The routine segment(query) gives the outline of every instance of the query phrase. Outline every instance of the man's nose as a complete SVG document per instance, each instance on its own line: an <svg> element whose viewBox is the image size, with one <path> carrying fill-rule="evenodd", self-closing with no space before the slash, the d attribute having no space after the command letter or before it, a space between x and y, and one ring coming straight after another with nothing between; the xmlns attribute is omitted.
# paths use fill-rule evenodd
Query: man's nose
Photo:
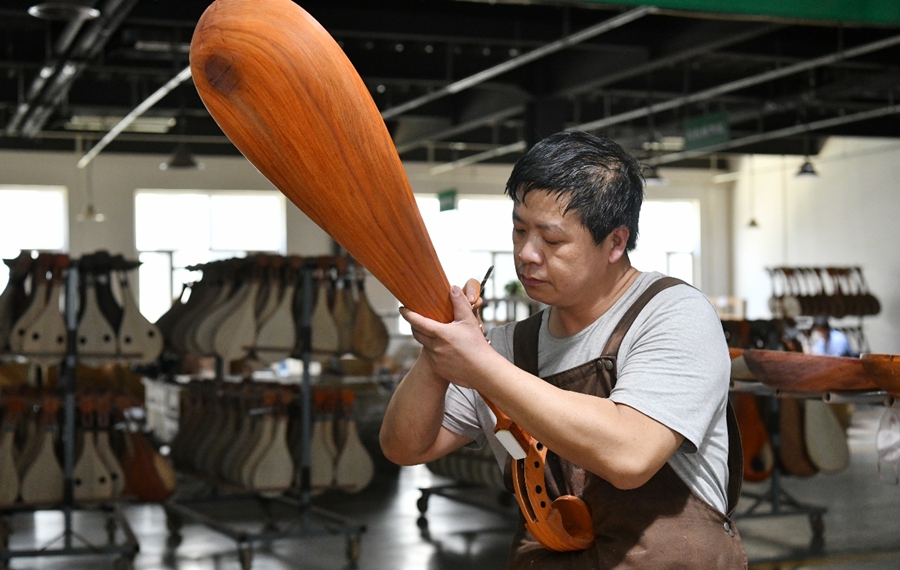
<svg viewBox="0 0 900 570"><path fill-rule="evenodd" d="M535 242L535 238L529 238L524 241L518 254L518 257L521 262L534 263L540 263L541 257L539 249Z"/></svg>

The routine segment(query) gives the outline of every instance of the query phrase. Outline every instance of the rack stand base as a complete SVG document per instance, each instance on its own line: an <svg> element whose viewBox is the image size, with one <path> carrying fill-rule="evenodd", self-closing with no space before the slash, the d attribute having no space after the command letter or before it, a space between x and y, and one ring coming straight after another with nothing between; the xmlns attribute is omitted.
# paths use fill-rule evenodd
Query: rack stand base
<svg viewBox="0 0 900 570"><path fill-rule="evenodd" d="M242 569L248 570L252 567L253 543L263 543L286 538L300 538L343 534L346 538L346 556L351 565L355 565L360 557L360 536L366 529L365 525L285 495L269 497L247 492L221 495L213 487L209 495L198 498L171 500L164 504L169 534L169 545L173 547L180 543L181 537L180 530L186 520L201 524L234 540L237 544L237 549ZM235 505L239 502L249 507L257 507L254 517L249 508L243 509L241 525L230 522L213 514L225 504Z"/></svg>
<svg viewBox="0 0 900 570"><path fill-rule="evenodd" d="M78 556L118 555L113 564L114 570L132 570L134 558L139 550L139 544L118 503L103 503L93 506L52 506L42 507L26 506L4 509L0 515L0 569L6 570L12 558L23 557ZM18 514L32 514L37 511L62 511L65 522L64 529L62 533L39 548L10 549L9 544L12 531L11 518ZM75 532L72 525L72 515L76 512L95 513L105 518L106 544L95 544ZM120 530L123 541L117 541Z"/></svg>

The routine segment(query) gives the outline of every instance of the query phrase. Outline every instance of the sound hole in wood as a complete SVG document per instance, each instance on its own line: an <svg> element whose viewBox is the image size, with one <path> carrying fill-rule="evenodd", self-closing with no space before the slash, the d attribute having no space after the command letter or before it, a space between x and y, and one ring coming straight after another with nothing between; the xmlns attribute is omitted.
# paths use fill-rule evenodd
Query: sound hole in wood
<svg viewBox="0 0 900 570"><path fill-rule="evenodd" d="M535 487L535 492L538 494L542 494L542 486L538 485L536 486Z"/></svg>
<svg viewBox="0 0 900 570"><path fill-rule="evenodd" d="M130 344L132 341L131 337L126 335L123 340L126 344Z"/></svg>

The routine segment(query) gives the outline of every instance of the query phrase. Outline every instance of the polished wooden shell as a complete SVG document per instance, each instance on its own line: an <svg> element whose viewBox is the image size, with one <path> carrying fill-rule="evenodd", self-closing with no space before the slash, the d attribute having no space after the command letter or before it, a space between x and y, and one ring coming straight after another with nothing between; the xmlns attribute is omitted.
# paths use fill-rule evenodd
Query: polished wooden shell
<svg viewBox="0 0 900 570"><path fill-rule="evenodd" d="M307 12L289 0L216 0L203 14L196 27L189 52L194 84L211 115L240 152L273 184L375 276L404 306L436 320L451 322L453 315L448 282L429 238L395 147L377 108L361 78L336 42Z"/></svg>

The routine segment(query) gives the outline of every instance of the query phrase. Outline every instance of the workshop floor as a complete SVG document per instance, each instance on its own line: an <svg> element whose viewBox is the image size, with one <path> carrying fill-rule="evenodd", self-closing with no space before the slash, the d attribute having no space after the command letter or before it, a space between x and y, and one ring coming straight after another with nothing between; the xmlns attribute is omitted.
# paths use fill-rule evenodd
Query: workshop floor
<svg viewBox="0 0 900 570"><path fill-rule="evenodd" d="M753 569L822 568L829 570L897 570L900 566L900 487L880 482L877 471L874 438L884 408L860 407L854 415L849 437L852 457L850 467L842 473L805 479L783 478L783 489L800 504L826 508L822 540L816 539L807 513L737 520ZM493 570L505 567L507 548L513 525L514 505L502 506L494 493L468 493L462 497L482 500L494 510L472 506L434 494L427 502L426 520L418 509L422 488L447 483L421 466L379 476L367 490L355 496L333 492L314 499L315 505L365 526L359 541L359 570ZM170 537L165 512L160 506L130 505L123 509L141 547L133 566L139 569L222 570L243 568L238 546L244 546L243 562L259 570L352 568L346 555L354 532L343 533L352 527L332 523L330 530L319 524L320 516L301 519L291 507L275 506L273 512L295 536L269 541L255 539L263 531L259 507L254 501L221 499L205 503L201 511L217 522L247 533L243 543L195 522L184 520L179 541ZM64 519L56 511L11 516L10 548L16 551L59 548ZM123 567L108 552L103 555L15 557L9 567L71 570ZM83 540L102 545L107 535L103 519L77 513L73 522L75 547ZM745 490L764 495L771 487L769 483L745 486ZM744 496L740 508L747 509L754 499Z"/></svg>

